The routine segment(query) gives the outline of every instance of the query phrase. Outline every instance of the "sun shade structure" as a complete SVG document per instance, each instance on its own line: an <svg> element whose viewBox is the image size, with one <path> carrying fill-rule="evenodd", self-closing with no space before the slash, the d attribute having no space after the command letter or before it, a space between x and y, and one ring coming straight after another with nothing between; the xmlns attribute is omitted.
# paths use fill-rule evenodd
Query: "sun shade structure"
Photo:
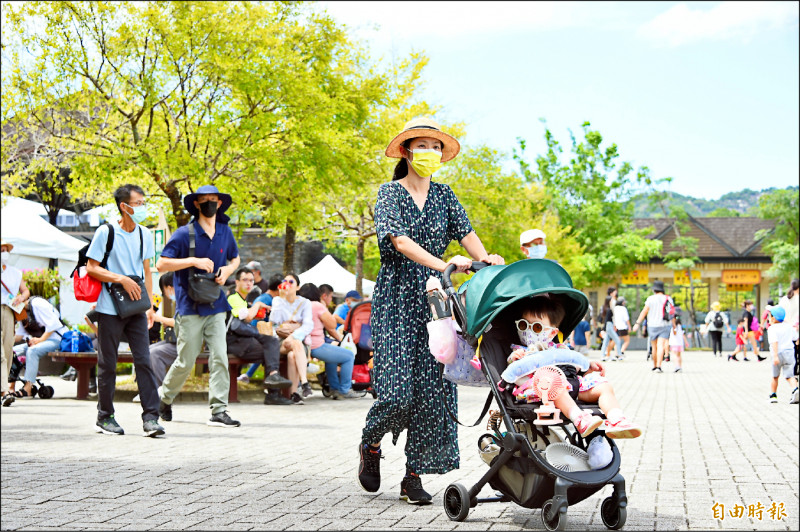
<svg viewBox="0 0 800 532"><path fill-rule="evenodd" d="M565 317L559 329L566 338L586 314L589 305L587 297L581 292L573 288L572 281L566 270L554 261L547 259L525 259L506 266L489 266L478 271L459 291L467 290L466 303L467 335L479 337L497 316L510 305L525 298L545 293L560 294L567 296L572 304L567 305Z"/></svg>

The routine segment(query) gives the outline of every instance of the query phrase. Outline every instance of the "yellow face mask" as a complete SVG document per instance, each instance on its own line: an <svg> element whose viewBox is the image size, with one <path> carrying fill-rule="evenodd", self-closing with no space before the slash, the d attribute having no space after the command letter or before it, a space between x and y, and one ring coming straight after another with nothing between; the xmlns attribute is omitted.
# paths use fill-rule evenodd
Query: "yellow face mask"
<svg viewBox="0 0 800 532"><path fill-rule="evenodd" d="M409 152L413 154L413 158L410 164L419 176L424 177L429 177L441 167L443 163L441 162L442 154L441 152L433 149L417 149Z"/></svg>

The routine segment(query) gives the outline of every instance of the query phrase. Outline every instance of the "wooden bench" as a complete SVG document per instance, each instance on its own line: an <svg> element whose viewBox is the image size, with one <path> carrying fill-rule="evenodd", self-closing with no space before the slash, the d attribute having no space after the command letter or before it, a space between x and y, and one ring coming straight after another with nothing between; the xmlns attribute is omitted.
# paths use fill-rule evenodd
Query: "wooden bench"
<svg viewBox="0 0 800 532"><path fill-rule="evenodd" d="M97 352L65 352L57 351L48 353L51 359L57 362L65 362L77 369L77 399L88 399L90 374L91 368L97 364ZM252 362L228 355L230 379L229 402L238 403L238 383L237 379L242 365L248 365ZM133 358L131 352L119 351L117 359L118 363L133 363ZM208 364L208 352L201 352L196 359L196 365ZM280 374L286 375L285 357L282 356ZM285 390L284 395L288 395Z"/></svg>

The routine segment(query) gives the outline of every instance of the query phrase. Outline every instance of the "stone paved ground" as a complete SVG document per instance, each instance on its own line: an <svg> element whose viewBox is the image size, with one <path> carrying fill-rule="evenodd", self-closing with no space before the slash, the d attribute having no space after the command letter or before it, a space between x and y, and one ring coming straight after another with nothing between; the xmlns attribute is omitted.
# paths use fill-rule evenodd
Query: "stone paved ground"
<svg viewBox="0 0 800 532"><path fill-rule="evenodd" d="M231 413L244 424L239 430L206 427L207 408L201 403L176 403L166 437L156 440L140 437L140 406L127 402L117 404L117 418L127 432L122 438L94 434L95 403L73 400L76 384L45 377L56 389L56 399L18 400L12 407L1 409L2 460L0 520L4 529L117 530L225 530L406 530L543 530L539 510L524 509L511 503L483 504L472 510L464 523L450 522L442 508L442 492L451 481L471 486L487 468L477 455L476 442L482 428L460 429L462 469L440 476L424 476L425 487L434 495L434 505L414 508L397 499L404 461L402 436L397 448L385 439L382 492L368 495L356 485L356 446L371 399L333 402L317 393L302 406L276 407L253 402L232 405ZM667 362L665 374L651 374L643 352L629 352L627 361L610 364L609 373L628 414L645 427L644 436L620 443L629 499L627 530L726 529L798 530L798 406L788 404L788 385L780 383L780 404L767 403L769 368L765 362L729 363L706 352L691 352L683 374L673 374ZM601 500L611 492L611 486L569 509L568 530L604 530L598 513ZM783 503L787 515L778 521L764 512L761 519L730 517L734 505L762 504L767 510L774 503ZM486 394L480 389L463 389L460 398L461 416L472 423ZM717 502L725 505L725 520L714 520L712 506Z"/></svg>

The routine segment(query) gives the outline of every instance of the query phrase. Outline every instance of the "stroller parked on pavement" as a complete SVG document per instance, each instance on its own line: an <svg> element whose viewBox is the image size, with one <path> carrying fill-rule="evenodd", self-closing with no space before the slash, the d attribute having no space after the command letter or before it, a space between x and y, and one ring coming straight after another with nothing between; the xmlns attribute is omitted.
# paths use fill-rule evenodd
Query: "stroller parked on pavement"
<svg viewBox="0 0 800 532"><path fill-rule="evenodd" d="M18 355L14 352L10 370L9 371L8 382L9 384L18 382L19 380L24 386L25 382L20 376L24 374L26 366L25 361L25 355ZM31 383L31 397L35 397L38 393L39 397L43 399L51 399L54 395L54 388L51 386L43 384L37 376L36 381L38 385Z"/></svg>
<svg viewBox="0 0 800 532"><path fill-rule="evenodd" d="M566 338L589 309L586 296L573 288L570 277L560 265L547 259L528 259L505 266L491 266L478 262L473 263L472 270L477 272L459 292L466 292L465 304L453 288L450 276L456 268L451 265L444 272L443 287L455 318L462 331L462 338L478 349L481 371L491 387L491 396L500 409L490 417L488 428L490 432L481 436L478 442L481 457L490 467L480 480L469 489L458 483L450 484L445 490L443 500L446 513L451 520L463 521L471 508L483 503L512 501L525 508L540 508L543 524L547 530L565 530L568 507L591 496L610 483L613 487L613 493L602 502L600 512L603 523L609 529L620 529L625 525L627 500L624 479L619 472L621 459L618 447L599 429L584 440L568 419L556 424L536 424L537 414L533 411L541 406L542 402L518 404L509 393L499 391L498 384L516 335L513 327L515 304L527 298L546 293L557 294L566 301L566 314L559 328ZM613 454L611 462L601 469L591 470L587 467L570 467L580 461L564 459L563 453L580 456L587 450L588 442L595 437L607 438ZM478 498L478 494L487 483L501 494L495 497ZM598 407L577 401L578 406L604 418ZM500 431L501 421L506 431Z"/></svg>
<svg viewBox="0 0 800 532"><path fill-rule="evenodd" d="M371 365L373 353L371 331L369 324L371 313L371 301L362 301L352 307L348 313L342 331L344 335L350 334L352 339L356 346L356 350L352 378L352 389L357 392L369 393L373 398L377 398L377 393L374 389L372 382L372 370ZM324 371L317 375L324 396L328 398L331 394L330 385Z"/></svg>

